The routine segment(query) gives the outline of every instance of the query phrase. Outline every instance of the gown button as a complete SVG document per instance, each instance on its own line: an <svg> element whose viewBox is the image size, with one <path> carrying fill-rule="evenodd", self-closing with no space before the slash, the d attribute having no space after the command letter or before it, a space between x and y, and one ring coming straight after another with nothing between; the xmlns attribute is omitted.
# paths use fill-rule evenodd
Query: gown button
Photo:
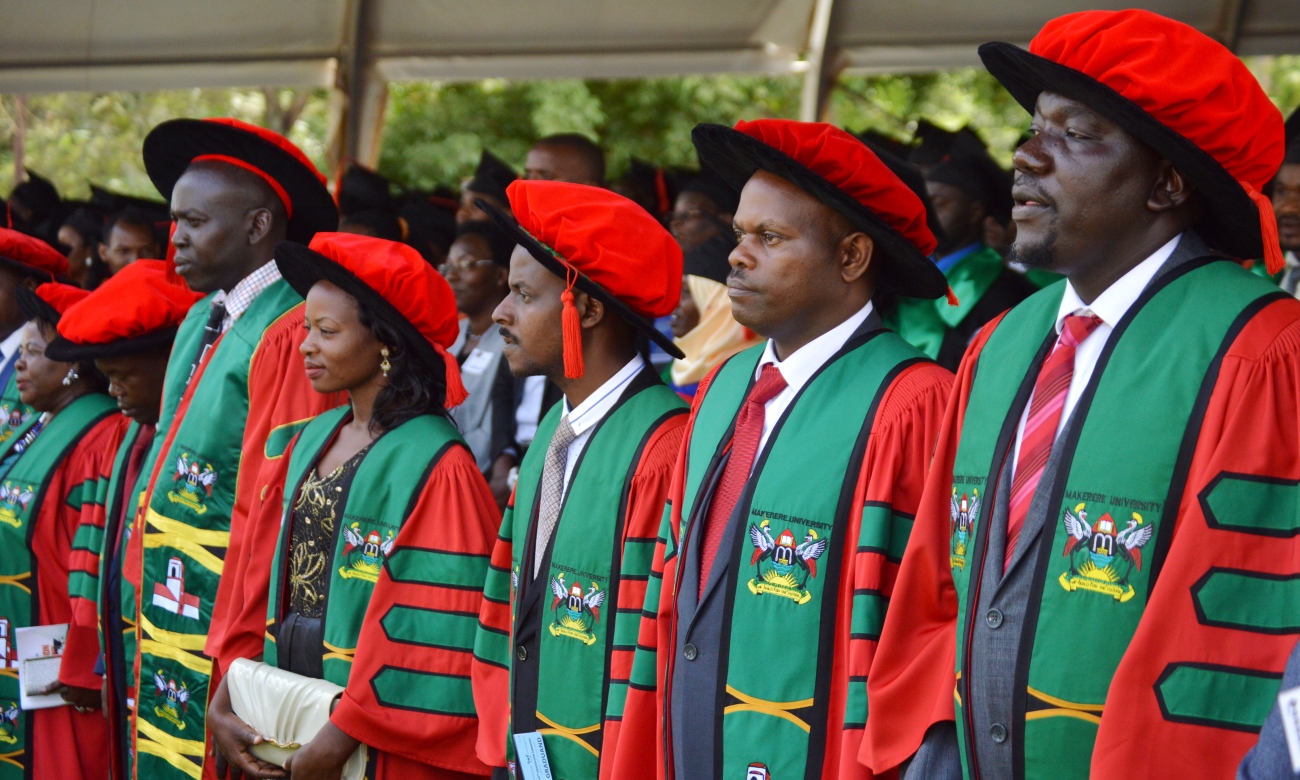
<svg viewBox="0 0 1300 780"><path fill-rule="evenodd" d="M692 661L697 658L699 653L697 648L692 644L687 644L684 648L684 656L688 661Z"/></svg>
<svg viewBox="0 0 1300 780"><path fill-rule="evenodd" d="M518 645L516 649L516 656L517 660L521 662L526 661L528 656L527 652L526 647L522 645Z"/></svg>

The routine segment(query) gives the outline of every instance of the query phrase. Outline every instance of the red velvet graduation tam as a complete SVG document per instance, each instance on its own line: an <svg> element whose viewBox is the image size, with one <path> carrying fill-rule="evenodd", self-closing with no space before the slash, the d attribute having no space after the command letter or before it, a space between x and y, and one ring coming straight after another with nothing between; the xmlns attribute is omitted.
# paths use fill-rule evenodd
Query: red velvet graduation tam
<svg viewBox="0 0 1300 780"><path fill-rule="evenodd" d="M69 272L69 264L67 259L55 249L40 239L9 228L0 228L0 263L22 273L32 275L47 281L51 280L55 277L66 277Z"/></svg>
<svg viewBox="0 0 1300 780"><path fill-rule="evenodd" d="M938 244L927 223L926 204L871 149L856 137L829 124L770 119L738 122L734 129L712 124L697 125L691 136L702 163L722 176L738 192L758 170L765 170L795 184L848 219L857 229L869 234L883 256L879 285L907 297L937 298L945 294L948 282L929 256Z"/></svg>
<svg viewBox="0 0 1300 780"><path fill-rule="evenodd" d="M191 308L203 295L192 290L170 272L165 260L137 260L109 278L99 287L67 308L57 325L58 337L47 346L47 356L63 362L84 361L135 353L168 346L172 343L179 326Z"/></svg>
<svg viewBox="0 0 1300 780"><path fill-rule="evenodd" d="M583 375L580 325L571 290L575 287L596 298L677 358L683 357L678 347L655 329L651 320L671 314L680 301L683 260L681 248L662 224L635 202L604 188L556 181L520 180L506 188L514 218L482 200L477 203L543 266L566 281L568 287L563 295L563 333L566 377L575 378Z"/></svg>
<svg viewBox="0 0 1300 780"><path fill-rule="evenodd" d="M1281 271L1283 262L1270 200L1259 192L1282 165L1285 147L1282 116L1245 65L1223 45L1186 24L1143 10L1081 12L1059 17L1044 26L1026 51L1008 43L988 43L979 48L984 65L1028 111L1033 112L1040 92L1048 91L1086 104L1156 150L1177 167L1209 202L1209 214L1197 228L1211 246L1240 258L1264 257L1271 272Z"/></svg>
<svg viewBox="0 0 1300 780"><path fill-rule="evenodd" d="M267 183L284 204L288 218L287 239L306 244L316 232L335 230L338 224L338 209L326 186L326 180L301 150L284 136L264 128L230 118L176 119L159 124L147 136L143 145L143 156L147 172L160 193L170 201L174 185L194 161L218 161L233 165L257 175Z"/></svg>
<svg viewBox="0 0 1300 780"><path fill-rule="evenodd" d="M16 296L21 310L27 320L40 319L56 326L65 312L74 304L86 298L91 293L79 287L58 282L47 282L36 286L35 291L26 287L17 287Z"/></svg>
<svg viewBox="0 0 1300 780"><path fill-rule="evenodd" d="M446 373L445 407L458 406L466 397L457 362L447 351L457 340L459 333L459 318L453 293L448 283L414 248L402 243L355 234L327 232L317 234L308 246L286 241L279 244L275 251L276 262L285 280L305 298L313 285L322 280L331 282L358 299L364 309L401 332L418 357L431 367L442 365Z"/></svg>

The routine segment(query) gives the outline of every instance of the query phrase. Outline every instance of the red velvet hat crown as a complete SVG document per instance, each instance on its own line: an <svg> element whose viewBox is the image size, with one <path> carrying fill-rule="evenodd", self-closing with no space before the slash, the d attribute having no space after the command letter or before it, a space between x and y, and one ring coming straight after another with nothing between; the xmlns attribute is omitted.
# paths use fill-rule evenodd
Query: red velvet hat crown
<svg viewBox="0 0 1300 780"><path fill-rule="evenodd" d="M662 224L632 200L608 190L592 186L553 181L521 180L509 184L507 195L518 226L552 252L564 269L568 288L564 294L563 319L566 375L575 378L583 374L580 325L571 294L580 274L632 311L633 315L650 320L670 314L680 302L683 259L681 248Z"/></svg>
<svg viewBox="0 0 1300 780"><path fill-rule="evenodd" d="M513 214L526 231L560 255L567 264L622 301L638 315L652 319L672 314L680 299L682 251L665 227L636 203L612 191L592 186L553 181L519 180L510 184L507 191Z"/></svg>
<svg viewBox="0 0 1300 780"><path fill-rule="evenodd" d="M778 119L739 121L734 128L776 149L813 171L878 216L925 255L931 255L938 245L927 224L925 205L867 146L854 136L830 124Z"/></svg>
<svg viewBox="0 0 1300 780"><path fill-rule="evenodd" d="M40 239L9 228L0 228L0 261L24 272L47 277L67 277L69 270L69 264L67 259L50 245Z"/></svg>
<svg viewBox="0 0 1300 780"><path fill-rule="evenodd" d="M284 241L276 249L277 264L286 280L305 298L311 286L322 279L332 282L359 299L370 310L378 309L408 334L417 350L427 344L426 357L431 361L441 360L446 370L446 406L450 408L462 402L466 396L460 377L458 363L447 351L459 337L459 319L454 294L446 281L414 248L402 243L355 234L324 232L316 234L308 247Z"/></svg>
<svg viewBox="0 0 1300 780"><path fill-rule="evenodd" d="M1269 199L1259 192L1279 169L1286 151L1282 116L1245 65L1222 44L1186 24L1143 10L1073 12L1048 22L1030 44L1029 53L1005 43L984 44L979 51L987 67L1026 109L1032 112L1040 91L1052 91L1082 102L1120 124L1174 163L1211 203L1211 244L1242 257L1262 250L1271 270L1280 270L1283 260L1276 233L1276 223Z"/></svg>
<svg viewBox="0 0 1300 780"><path fill-rule="evenodd" d="M182 282L171 281L166 262L161 260L137 260L104 281L102 285L68 307L58 325L58 334L70 342L81 345L100 345L123 340L136 339L158 331L178 328L190 309L204 295L192 291Z"/></svg>

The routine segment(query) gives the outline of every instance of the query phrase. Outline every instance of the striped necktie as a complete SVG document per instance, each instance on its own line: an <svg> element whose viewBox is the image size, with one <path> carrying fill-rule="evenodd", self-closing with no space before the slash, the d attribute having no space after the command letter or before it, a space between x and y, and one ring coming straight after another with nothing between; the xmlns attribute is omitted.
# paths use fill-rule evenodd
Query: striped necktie
<svg viewBox="0 0 1300 780"><path fill-rule="evenodd" d="M1044 362L1036 381L1022 436L1012 484L1003 572L1009 566L1035 492L1049 459L1074 372L1074 362L1077 346L1103 322L1093 314L1073 314L1065 317L1061 334L1053 351Z"/></svg>
<svg viewBox="0 0 1300 780"><path fill-rule="evenodd" d="M576 435L566 414L561 419L550 441L544 463L541 484L541 495L535 544L534 577L538 576L544 556L558 521L565 491L564 477L567 466L568 450Z"/></svg>

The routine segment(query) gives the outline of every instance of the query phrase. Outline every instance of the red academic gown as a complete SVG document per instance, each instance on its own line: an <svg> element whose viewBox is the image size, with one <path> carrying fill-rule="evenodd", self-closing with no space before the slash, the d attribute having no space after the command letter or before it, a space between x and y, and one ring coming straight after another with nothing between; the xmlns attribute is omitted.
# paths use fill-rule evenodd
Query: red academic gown
<svg viewBox="0 0 1300 780"><path fill-rule="evenodd" d="M287 310L267 328L251 360L248 379L249 409L243 437L242 458L236 483L235 500L230 523L230 538L204 653L213 658L221 646L226 624L243 605L243 576L230 576L243 571L243 560L249 553L245 540L250 512L255 511L267 492L276 464L287 456L268 453L266 446L269 435L277 428L302 424L321 413L344 402L341 394L322 395L313 389L305 373L299 348L306 334L302 326L305 303ZM142 575L143 537L138 524L143 512L136 519L122 574L140 592ZM170 452L178 426L188 412L192 391L198 387L209 361L199 364L181 399L159 452ZM148 484L157 486L160 470L167 466L159 456ZM195 413L210 415L215 426L221 424L221 410L199 410ZM205 761L204 778L215 779L214 761ZM220 683L221 668L214 666L210 692ZM209 359L216 351L216 345L206 353ZM145 496L144 506L152 500L151 493Z"/></svg>
<svg viewBox="0 0 1300 780"><path fill-rule="evenodd" d="M856 760L863 728L845 726L845 708L851 686L863 686L873 663L877 642L871 638L850 638L854 590L877 590L888 599L893 591L899 563L880 552L858 552L862 508L868 503L889 505L896 514L914 515L921 498L924 479L952 381L952 373L934 364L922 362L900 372L882 398L868 441L860 473L855 476L854 512L844 538L852 547L842 559L853 564L853 573L841 577L824 767L820 776L825 780L868 780L875 776ZM655 767L655 777L664 780L673 778L673 767L664 765L666 731L664 705L666 662L672 655L670 638L676 600L668 584L674 582L679 555L665 565L666 544L661 538L654 557L654 576L664 583L658 605L646 604L637 644L658 648L657 686L653 691L629 687L613 778L650 778L650 767ZM685 481L685 457L678 457L671 490L672 510L671 532L679 533ZM690 430L716 369L702 381L695 397L682 452L689 447Z"/></svg>
<svg viewBox="0 0 1300 780"><path fill-rule="evenodd" d="M69 623L59 678L65 685L99 690L103 679L94 670L99 651L95 604L82 598L70 598L69 575L78 571L98 576L98 552L73 549L73 540L82 525L103 529L106 513L96 494L97 485L110 476L115 453L130 422L120 414L112 414L95 424L58 465L38 508L30 545L36 562L39 613L37 625ZM31 777L76 780L108 778L108 725L101 711L78 713L71 705L32 711Z"/></svg>
<svg viewBox="0 0 1300 780"><path fill-rule="evenodd" d="M378 702L370 681L395 658L406 668L465 678L471 676L471 652L392 642L379 621L395 605L469 614L478 613L481 591L393 583L385 566L372 594L358 641L347 687L330 720L341 730L370 747L377 780L469 780L487 775L490 771L475 756L476 720L393 709ZM500 525L500 510L471 453L465 447L452 447L434 467L413 509L394 541L394 551L407 547L429 549L476 556L489 556ZM286 453L267 474L273 481L249 526L249 549L260 552L245 558L245 568L239 572L244 600L238 614L231 616L217 661L223 673L236 658L261 658L267 626L270 569L280 529L283 494L290 453Z"/></svg>
<svg viewBox="0 0 1300 780"><path fill-rule="evenodd" d="M1300 301L1286 300L1270 304L1247 323L1226 353L1209 402L1175 520L1172 544L1143 617L1112 681L1092 756L1091 777L1098 780L1122 777L1147 778L1232 777L1240 760L1257 739L1255 733L1166 721L1154 692L1157 680L1172 661L1274 671L1280 677L1295 641L1295 634L1263 634L1200 624L1191 595L1194 584L1212 567L1238 568L1292 578L1300 565L1300 543L1294 537L1236 533L1209 528L1198 496L1220 473L1229 472L1294 483L1300 479ZM861 760L878 771L896 766L916 752L929 725L954 718L955 652L957 601L950 569L950 503L954 461L977 360L1000 317L987 325L967 349L944 420L936 453L885 626L869 686L872 711L886 716L869 719Z"/></svg>
<svg viewBox="0 0 1300 780"><path fill-rule="evenodd" d="M651 435L642 451L641 459L634 466L628 492L621 549L626 549L626 539L657 539L685 427L685 416L678 414L664 421ZM474 664L473 689L480 720L478 754L481 760L492 766L504 767L510 712L510 672L506 669L476 660ZM623 722L611 719L603 723L604 738L600 764L600 780L624 776L616 771L616 758ZM619 577L617 611L631 616L643 608L648 582L643 578ZM511 631L511 605L482 599L479 622L487 629L508 635ZM630 677L635 649L615 647L611 654L609 679L625 681ZM513 554L511 543L497 537L491 564L497 570L510 571Z"/></svg>

